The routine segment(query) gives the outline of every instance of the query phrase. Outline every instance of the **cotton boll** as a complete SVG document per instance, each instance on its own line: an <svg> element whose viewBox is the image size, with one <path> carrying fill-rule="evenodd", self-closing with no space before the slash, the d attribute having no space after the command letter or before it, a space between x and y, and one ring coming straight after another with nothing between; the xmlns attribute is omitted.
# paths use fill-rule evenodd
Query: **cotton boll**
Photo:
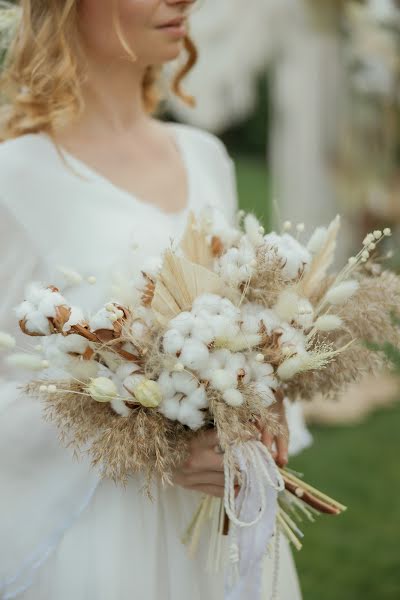
<svg viewBox="0 0 400 600"><path fill-rule="evenodd" d="M311 254L317 254L321 250L327 239L328 232L326 227L317 227L313 233L307 245L307 248Z"/></svg>
<svg viewBox="0 0 400 600"><path fill-rule="evenodd" d="M70 352L78 354L83 354L87 349L89 345L88 341L84 338L78 335L73 334L65 337L60 337L60 350L67 353Z"/></svg>
<svg viewBox="0 0 400 600"><path fill-rule="evenodd" d="M206 310L209 314L214 315L220 314L221 308L221 297L215 294L203 294L194 300L193 305L193 313L197 314L199 310Z"/></svg>
<svg viewBox="0 0 400 600"><path fill-rule="evenodd" d="M169 325L171 329L175 329L181 333L184 337L189 336L191 332L195 321L194 316L190 312L184 311L176 316L171 320Z"/></svg>
<svg viewBox="0 0 400 600"><path fill-rule="evenodd" d="M343 304L354 295L359 288L359 283L354 280L348 280L330 288L326 294L325 298L330 304L335 305L339 305Z"/></svg>
<svg viewBox="0 0 400 600"><path fill-rule="evenodd" d="M257 379L271 376L274 372L274 368L270 364L265 362L261 363L254 360L251 363L251 368L253 376Z"/></svg>
<svg viewBox="0 0 400 600"><path fill-rule="evenodd" d="M43 335L50 335L51 331L50 326L48 319L44 316L42 312L37 310L30 313L25 318L25 327L28 332L33 333L37 333Z"/></svg>
<svg viewBox="0 0 400 600"><path fill-rule="evenodd" d="M237 407L241 406L244 402L244 399L242 393L238 390L233 388L231 389L227 389L223 394L223 400L229 405L233 407Z"/></svg>
<svg viewBox="0 0 400 600"><path fill-rule="evenodd" d="M230 353L230 357L228 362L226 363L230 370L235 373L237 374L237 370L238 371L242 369L245 369L246 365L246 358L244 354L240 353Z"/></svg>
<svg viewBox="0 0 400 600"><path fill-rule="evenodd" d="M281 236L277 235L274 231L264 237L264 243L268 246L272 247L276 250L277 256L283 261L282 273L289 279L293 279L297 278L299 274L312 260L312 256L309 250L289 234L286 233Z"/></svg>
<svg viewBox="0 0 400 600"><path fill-rule="evenodd" d="M176 390L172 375L169 371L162 371L158 379L158 384L162 392L164 398L170 398L174 396L176 392Z"/></svg>
<svg viewBox="0 0 400 600"><path fill-rule="evenodd" d="M223 392L228 389L237 387L237 379L233 373L225 369L217 369L212 373L211 382L212 386L219 391Z"/></svg>
<svg viewBox="0 0 400 600"><path fill-rule="evenodd" d="M35 305L30 302L26 300L21 303L15 308L15 313L17 317L18 321L24 319L28 315L36 310Z"/></svg>
<svg viewBox="0 0 400 600"><path fill-rule="evenodd" d="M248 316L243 316L241 327L241 331L245 334L256 334L260 331L261 322L260 318L250 315L246 315Z"/></svg>
<svg viewBox="0 0 400 600"><path fill-rule="evenodd" d="M172 378L173 384L176 391L184 394L188 396L195 391L198 387L198 381L196 377L190 373L186 372L180 373L173 373Z"/></svg>
<svg viewBox="0 0 400 600"><path fill-rule="evenodd" d="M194 407L198 409L202 409L207 408L208 404L208 400L206 391L204 386L199 386L195 391L188 395L185 401Z"/></svg>
<svg viewBox="0 0 400 600"><path fill-rule="evenodd" d="M214 333L212 329L208 324L206 319L198 317L196 317L194 325L192 331L192 337L207 345L209 345L214 339Z"/></svg>
<svg viewBox="0 0 400 600"><path fill-rule="evenodd" d="M11 349L15 347L16 345L16 341L14 337L4 332L0 332L0 350Z"/></svg>
<svg viewBox="0 0 400 600"><path fill-rule="evenodd" d="M207 363L209 357L209 353L208 349L206 345L198 341L193 339L188 339L184 344L180 357L180 361L185 367L193 369L200 369L205 367Z"/></svg>
<svg viewBox="0 0 400 600"><path fill-rule="evenodd" d="M180 406L179 414L178 419L181 423L187 426L194 431L200 429L204 425L205 421L204 414L190 404L186 402L182 402Z"/></svg>
<svg viewBox="0 0 400 600"><path fill-rule="evenodd" d="M114 330L114 324L110 317L115 313L112 313L105 308L102 308L94 315L90 318L89 323L89 327L91 331L96 331L101 329Z"/></svg>
<svg viewBox="0 0 400 600"><path fill-rule="evenodd" d="M112 399L110 403L113 410L118 414L123 417L129 417L132 412L132 410L127 406L126 405L124 401L120 399Z"/></svg>
<svg viewBox="0 0 400 600"><path fill-rule="evenodd" d="M122 380L141 369L140 368L139 366L133 363L124 363L118 367L115 373L116 377Z"/></svg>
<svg viewBox="0 0 400 600"><path fill-rule="evenodd" d="M168 354L176 355L177 353L181 351L184 344L185 340L182 334L176 329L170 329L163 335L163 345L164 351Z"/></svg>
<svg viewBox="0 0 400 600"><path fill-rule="evenodd" d="M180 411L180 401L181 395L177 395L171 398L165 398L162 402L158 410L167 418L174 421L178 420L178 418Z"/></svg>
<svg viewBox="0 0 400 600"><path fill-rule="evenodd" d="M220 303L221 307L221 314L226 317L228 317L232 319L238 319L240 316L240 309L235 306L230 300L226 298L222 298Z"/></svg>
<svg viewBox="0 0 400 600"><path fill-rule="evenodd" d="M239 324L233 321L228 317L222 315L218 315L210 318L209 325L213 332L214 336L217 340L221 340L230 339L234 337L239 333L240 329Z"/></svg>
<svg viewBox="0 0 400 600"><path fill-rule="evenodd" d="M49 289L43 291L42 297L38 305L38 309L44 316L49 317L56 317L56 308L62 305L66 305L66 301L59 293L53 292Z"/></svg>
<svg viewBox="0 0 400 600"><path fill-rule="evenodd" d="M339 329L343 326L343 322L341 318L335 315L326 314L318 318L314 324L315 329L319 331L327 332Z"/></svg>
<svg viewBox="0 0 400 600"><path fill-rule="evenodd" d="M68 332L71 328L73 326L82 323L84 320L84 316L83 312L79 307L73 306L71 308L70 316L68 320L63 327L63 332Z"/></svg>

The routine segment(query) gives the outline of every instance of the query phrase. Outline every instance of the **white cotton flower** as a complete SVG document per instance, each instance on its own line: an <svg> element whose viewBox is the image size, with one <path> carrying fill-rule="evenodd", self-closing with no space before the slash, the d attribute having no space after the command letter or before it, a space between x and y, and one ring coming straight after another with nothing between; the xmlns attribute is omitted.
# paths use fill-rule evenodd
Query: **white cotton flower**
<svg viewBox="0 0 400 600"><path fill-rule="evenodd" d="M193 303L193 314L197 315L200 310L204 310L211 315L217 315L221 313L222 302L222 298L216 294L206 293L208 294L203 294L196 298Z"/></svg>
<svg viewBox="0 0 400 600"><path fill-rule="evenodd" d="M220 340L230 339L238 335L240 329L238 323L236 323L229 318L221 315L216 315L209 318L209 325L213 332L214 337L217 341Z"/></svg>
<svg viewBox="0 0 400 600"><path fill-rule="evenodd" d="M37 310L33 304L27 301L23 301L15 310L18 320L25 320L25 327L27 331L31 333L35 333L41 335L50 335L51 331L49 322L47 318L41 311Z"/></svg>
<svg viewBox="0 0 400 600"><path fill-rule="evenodd" d="M328 314L321 316L315 321L314 326L316 330L320 331L327 332L339 329L343 326L343 322L341 318L335 315Z"/></svg>
<svg viewBox="0 0 400 600"><path fill-rule="evenodd" d="M219 391L223 392L228 389L237 387L237 379L233 373L225 369L217 369L213 371L211 379L211 385Z"/></svg>
<svg viewBox="0 0 400 600"><path fill-rule="evenodd" d="M10 355L5 358L6 363L11 366L25 369L35 371L41 371L44 367L43 361L40 356L23 353L16 353Z"/></svg>
<svg viewBox="0 0 400 600"><path fill-rule="evenodd" d="M201 317L196 317L192 330L192 337L207 345L213 342L215 336L213 330L209 325L207 320Z"/></svg>
<svg viewBox="0 0 400 600"><path fill-rule="evenodd" d="M238 390L233 388L229 389L228 389L223 392L223 399L226 403L227 404L232 407L237 407L241 406L244 402L244 398L242 393Z"/></svg>
<svg viewBox="0 0 400 600"><path fill-rule="evenodd" d="M297 240L290 235L286 233L280 236L273 232L264 237L264 242L266 246L271 247L275 249L278 257L283 261L282 273L289 279L296 279L306 266L311 263L312 257L310 251L306 248Z"/></svg>
<svg viewBox="0 0 400 600"><path fill-rule="evenodd" d="M122 381L127 377L131 375L140 370L139 366L133 363L129 362L130 363L124 363L119 366L118 367L115 372L115 376L120 380Z"/></svg>
<svg viewBox="0 0 400 600"><path fill-rule="evenodd" d="M164 370L166 371L162 371L158 379L158 384L162 392L163 398L170 398L175 395L176 391L171 372Z"/></svg>
<svg viewBox="0 0 400 600"><path fill-rule="evenodd" d="M252 374L255 379L261 379L270 378L271 384L273 381L273 377L274 369L271 364L264 362L260 363L255 360L250 361L251 366L251 370ZM255 357L250 357L253 358Z"/></svg>
<svg viewBox="0 0 400 600"><path fill-rule="evenodd" d="M338 284L329 289L325 296L325 298L330 304L335 305L339 305L343 304L352 297L359 288L359 283L355 280L349 280Z"/></svg>
<svg viewBox="0 0 400 600"><path fill-rule="evenodd" d="M317 254L321 249L325 243L327 239L328 231L326 227L317 227L314 231L307 245L308 251L312 254Z"/></svg>
<svg viewBox="0 0 400 600"><path fill-rule="evenodd" d="M203 413L199 410L194 407L189 403L185 402L181 402L178 418L179 422L187 426L191 429L195 431L199 429L203 426L205 422L205 418Z"/></svg>
<svg viewBox="0 0 400 600"><path fill-rule="evenodd" d="M104 307L101 309L90 318L89 323L89 327L91 331L95 331L103 329L110 330L114 330L114 323L111 317L115 314L109 311Z"/></svg>
<svg viewBox="0 0 400 600"><path fill-rule="evenodd" d="M208 349L206 345L197 340L189 339L185 341L179 360L185 367L198 370L199 369L204 368L206 364L209 357L209 353Z"/></svg>
<svg viewBox="0 0 400 600"><path fill-rule="evenodd" d="M243 334L247 335L256 334L260 331L261 323L262 323L260 319L254 316L248 315L243 318L241 326L241 330Z"/></svg>
<svg viewBox="0 0 400 600"><path fill-rule="evenodd" d="M181 395L177 395L171 398L164 398L164 399L159 408L159 411L167 418L174 421L179 419L178 418L180 410L180 401Z"/></svg>
<svg viewBox="0 0 400 600"><path fill-rule="evenodd" d="M86 390L91 397L96 401L101 403L105 403L109 402L118 395L117 387L113 381L107 377L100 376L96 378L91 379L90 383L87 387Z"/></svg>
<svg viewBox="0 0 400 600"><path fill-rule="evenodd" d="M182 350L185 340L184 336L176 329L169 329L163 336L163 342L164 353L175 355Z"/></svg>
<svg viewBox="0 0 400 600"><path fill-rule="evenodd" d="M195 391L187 395L185 401L194 407L198 409L202 409L207 408L208 404L208 400L206 391L203 385L198 387Z"/></svg>
<svg viewBox="0 0 400 600"><path fill-rule="evenodd" d="M180 313L170 321L169 326L171 329L175 329L181 333L184 337L188 336L191 332L194 325L195 319L193 315L189 312L185 311Z"/></svg>
<svg viewBox="0 0 400 600"><path fill-rule="evenodd" d="M261 227L259 220L252 214L247 214L244 220L244 227L247 238L254 247L257 247L263 244L263 235L264 231Z"/></svg>
<svg viewBox="0 0 400 600"><path fill-rule="evenodd" d="M131 415L132 411L125 403L124 401L118 398L112 398L110 402L111 406L112 409L118 414L123 417L128 417Z"/></svg>
<svg viewBox="0 0 400 600"><path fill-rule="evenodd" d="M7 333L0 331L0 350L6 350L14 348L16 345L16 341L14 337Z"/></svg>
<svg viewBox="0 0 400 600"><path fill-rule="evenodd" d="M192 374L188 372L182 372L180 373L173 373L172 378L173 384L176 392L184 393L187 397L194 392L198 387L198 381L196 377Z"/></svg>
<svg viewBox="0 0 400 600"><path fill-rule="evenodd" d="M82 323L84 320L84 316L83 312L79 307L73 306L71 308L70 316L68 320L63 327L63 332L68 332L71 328L73 326Z"/></svg>
<svg viewBox="0 0 400 600"><path fill-rule="evenodd" d="M87 340L81 336L76 334L72 334L65 337L60 336L59 347L62 352L69 353L69 352L79 354L84 354L87 349L89 345Z"/></svg>

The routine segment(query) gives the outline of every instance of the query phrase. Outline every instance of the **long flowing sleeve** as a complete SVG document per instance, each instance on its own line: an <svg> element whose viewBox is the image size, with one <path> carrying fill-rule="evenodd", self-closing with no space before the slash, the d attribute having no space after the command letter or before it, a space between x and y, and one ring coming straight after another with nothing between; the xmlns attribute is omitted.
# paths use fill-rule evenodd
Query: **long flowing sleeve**
<svg viewBox="0 0 400 600"><path fill-rule="evenodd" d="M66 530L75 520L90 500L98 482L98 475L90 469L87 459L74 460L70 452L60 445L55 428L42 419L40 402L23 394L20 388L23 380L19 373L14 373L2 364L0 386L0 597L5 600L12 598L28 587L33 579L35 571L43 564ZM45 270L43 262L24 228L0 199L0 330L16 335L18 346L29 345L22 334L18 334L13 307L21 301L25 284L44 276Z"/></svg>

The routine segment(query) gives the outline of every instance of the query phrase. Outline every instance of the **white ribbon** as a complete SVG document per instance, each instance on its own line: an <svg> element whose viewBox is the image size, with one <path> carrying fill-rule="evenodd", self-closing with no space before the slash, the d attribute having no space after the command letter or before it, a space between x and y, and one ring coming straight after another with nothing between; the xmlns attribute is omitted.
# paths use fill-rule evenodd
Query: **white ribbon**
<svg viewBox="0 0 400 600"><path fill-rule="evenodd" d="M231 447L225 454L225 494L224 498L225 510L230 521L229 539L230 561L225 583L225 600L257 600L261 599L263 561L266 551L275 529L278 492L284 490L284 482L276 464L268 450L260 441L249 441ZM241 476L241 487L238 495L235 499L235 477L239 469Z"/></svg>

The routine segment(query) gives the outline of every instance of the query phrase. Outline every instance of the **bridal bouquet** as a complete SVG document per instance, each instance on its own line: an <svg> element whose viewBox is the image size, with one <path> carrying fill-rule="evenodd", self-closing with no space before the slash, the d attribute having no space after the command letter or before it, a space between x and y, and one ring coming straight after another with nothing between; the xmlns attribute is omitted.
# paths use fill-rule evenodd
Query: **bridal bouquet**
<svg viewBox="0 0 400 600"><path fill-rule="evenodd" d="M340 227L339 217L327 227L317 228L305 245L299 241L304 226L297 226L297 236L290 235L291 223L285 223L283 234L266 233L254 215L239 213L237 224L232 228L215 209L207 209L197 216L191 215L181 242L166 251L161 265L155 269L144 269L139 283L131 284L132 301L122 304L116 297L89 316L71 304L56 287L31 284L24 301L16 310L22 332L42 338L41 354L12 354L8 362L41 370L40 376L28 383L25 391L43 400L46 417L57 425L64 443L86 451L105 476L123 483L132 473L145 473L149 491L153 475L169 483L173 469L185 459L191 437L201 430L215 427L224 456L226 488L224 502L204 498L185 539L194 549L203 523L210 518L217 533L229 529L231 562L238 566L242 579L278 528L299 548L302 535L294 519L299 513L312 519L316 512L338 514L345 508L285 470L278 469L267 449L257 439L258 430L267 428L275 435L279 429L271 408L279 393L291 398L310 398L317 392L332 395L365 372L381 368L384 358L367 347L363 341L399 343L399 330L391 324L390 311L400 304L400 278L382 269L377 260L377 247L391 230L375 231L367 236L359 253L337 275L330 274ZM219 542L213 536L213 557L220 554ZM241 485L238 498L234 492L237 479Z"/></svg>

